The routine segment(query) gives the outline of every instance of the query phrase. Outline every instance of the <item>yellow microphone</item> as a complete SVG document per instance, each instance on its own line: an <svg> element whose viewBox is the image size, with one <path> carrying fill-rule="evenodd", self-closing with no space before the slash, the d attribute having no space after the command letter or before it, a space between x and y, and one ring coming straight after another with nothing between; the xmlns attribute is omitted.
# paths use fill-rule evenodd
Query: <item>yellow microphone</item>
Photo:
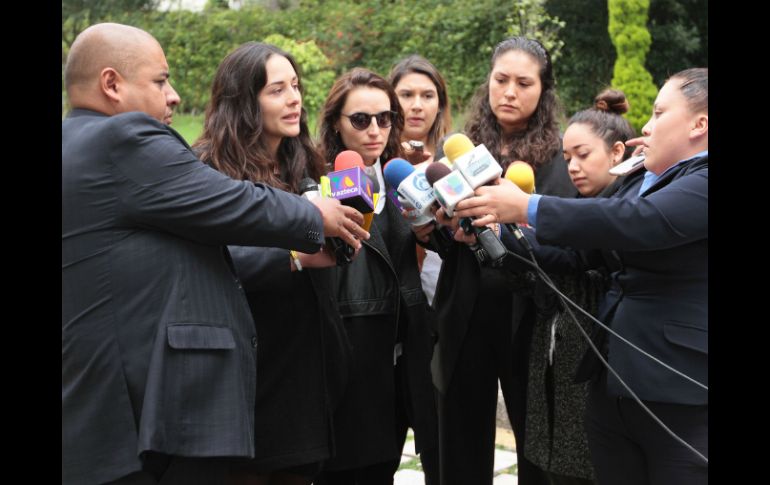
<svg viewBox="0 0 770 485"><path fill-rule="evenodd" d="M506 171L505 178L517 185L521 190L528 194L531 194L535 192L535 183L534 172L531 166L527 162L521 161L513 161Z"/></svg>
<svg viewBox="0 0 770 485"><path fill-rule="evenodd" d="M448 137L445 141L443 147L445 155L450 163L454 163L457 158L473 150L474 146L471 140L464 134L460 133L456 133Z"/></svg>
<svg viewBox="0 0 770 485"><path fill-rule="evenodd" d="M364 218L364 222L362 226L367 232L369 232L374 215L374 211L371 212L363 213ZM379 192L374 192L372 195L373 204L376 208L378 202L379 196Z"/></svg>

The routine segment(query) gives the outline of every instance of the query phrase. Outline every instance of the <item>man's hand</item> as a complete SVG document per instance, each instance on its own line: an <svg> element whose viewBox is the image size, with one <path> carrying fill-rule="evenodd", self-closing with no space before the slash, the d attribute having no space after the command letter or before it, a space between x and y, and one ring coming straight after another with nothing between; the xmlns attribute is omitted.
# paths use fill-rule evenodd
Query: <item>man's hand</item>
<svg viewBox="0 0 770 485"><path fill-rule="evenodd" d="M321 213L323 220L324 235L328 237L338 237L356 249L360 249L361 245L359 239L369 240L369 233L361 227L364 221L363 215L358 211L351 207L343 205L337 200L333 198L323 197L319 197L310 201L317 206Z"/></svg>

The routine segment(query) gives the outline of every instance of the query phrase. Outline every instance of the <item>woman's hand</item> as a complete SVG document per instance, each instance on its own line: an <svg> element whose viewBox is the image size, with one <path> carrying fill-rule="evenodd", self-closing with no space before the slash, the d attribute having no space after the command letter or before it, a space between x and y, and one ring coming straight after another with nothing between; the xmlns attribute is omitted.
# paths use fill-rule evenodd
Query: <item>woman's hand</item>
<svg viewBox="0 0 770 485"><path fill-rule="evenodd" d="M429 234L436 228L432 221L426 224L418 226L410 226L416 237L420 242L427 243L429 240Z"/></svg>
<svg viewBox="0 0 770 485"><path fill-rule="evenodd" d="M431 152L424 150L418 152L407 142L402 142L401 144L403 151L404 158L412 165L417 165L432 159L433 155Z"/></svg>
<svg viewBox="0 0 770 485"><path fill-rule="evenodd" d="M454 211L456 217L477 217L472 224L479 227L497 222L506 223L517 222L527 222L527 209L530 196L524 192L507 179L500 179L497 184L484 186L475 190L476 196L460 201Z"/></svg>

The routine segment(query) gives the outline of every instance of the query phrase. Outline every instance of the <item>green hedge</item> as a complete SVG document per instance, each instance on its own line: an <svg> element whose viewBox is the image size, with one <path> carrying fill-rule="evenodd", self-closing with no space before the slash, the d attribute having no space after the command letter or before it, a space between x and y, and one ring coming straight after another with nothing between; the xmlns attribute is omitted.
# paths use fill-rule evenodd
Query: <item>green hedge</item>
<svg viewBox="0 0 770 485"><path fill-rule="evenodd" d="M210 9L195 13L186 11L160 12L156 11L115 14L102 19L137 26L153 34L165 49L172 76L171 81L182 99L181 112L202 113L208 100L210 86L216 67L226 54L241 43L252 40L263 41L270 35L277 34L302 44L312 40L328 59L334 77L356 66L365 66L385 76L396 61L409 54L418 53L432 61L442 72L448 81L451 99L455 108L463 106L484 79L493 47L523 23L530 26L534 34L540 35L540 17L545 15L539 1L460 0L446 1L434 0L408 1L366 0L354 2L339 0L308 0L289 10L271 10L258 6L247 6L240 10ZM306 94L311 100L318 96L315 86L308 86ZM542 30L553 34L553 22L545 21ZM519 18L522 8L529 17L525 23ZM63 57L67 47L63 34ZM319 88L326 85L325 79L318 83Z"/></svg>
<svg viewBox="0 0 770 485"><path fill-rule="evenodd" d="M611 83L616 54L608 33L608 9L606 0L421 0L303 0L286 9L267 9L253 4L240 10L210 8L198 13L183 11L166 12L146 11L108 15L100 18L73 14L62 19L62 63L73 38L87 23L108 20L138 26L155 35L165 49L172 73L172 82L182 98L181 112L202 113L209 96L211 80L217 66L228 52L244 42L252 40L265 41L270 35L279 35L296 44L302 55L289 49L299 60L306 82L305 100L311 118L318 114L312 111L326 95L329 72L334 77L355 66L364 66L386 76L394 62L409 54L418 53L432 61L446 77L454 110L459 114L488 71L488 63L493 47L508 35L520 33L538 38L551 50L554 60L557 88L568 115L591 105L594 95ZM707 66L707 0L651 0L649 25L653 51L647 57L646 64L658 86L668 74L693 65ZM628 92L633 110L640 103ZM66 110L66 99L63 92L62 105Z"/></svg>
<svg viewBox="0 0 770 485"><path fill-rule="evenodd" d="M651 42L651 37L646 25L649 6L649 0L608 0L609 12L609 33L617 52L617 57L613 72L612 86L624 91L630 103L630 109L626 116L633 127L639 132L650 117L652 107L657 91L650 74L645 68L645 61Z"/></svg>

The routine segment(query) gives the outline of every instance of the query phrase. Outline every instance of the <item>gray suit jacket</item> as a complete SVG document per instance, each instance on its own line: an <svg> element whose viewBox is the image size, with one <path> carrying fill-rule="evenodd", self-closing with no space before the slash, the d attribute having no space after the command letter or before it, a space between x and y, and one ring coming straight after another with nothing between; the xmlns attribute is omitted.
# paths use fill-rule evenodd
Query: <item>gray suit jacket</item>
<svg viewBox="0 0 770 485"><path fill-rule="evenodd" d="M91 484L113 480L142 468L138 455L147 450L182 456L253 456L256 330L240 284L233 272L225 244L283 247L313 253L323 242L322 220L318 209L300 197L251 182L235 181L200 162L177 132L142 113L126 113L110 117L87 110L74 110L62 123L62 483Z"/></svg>

